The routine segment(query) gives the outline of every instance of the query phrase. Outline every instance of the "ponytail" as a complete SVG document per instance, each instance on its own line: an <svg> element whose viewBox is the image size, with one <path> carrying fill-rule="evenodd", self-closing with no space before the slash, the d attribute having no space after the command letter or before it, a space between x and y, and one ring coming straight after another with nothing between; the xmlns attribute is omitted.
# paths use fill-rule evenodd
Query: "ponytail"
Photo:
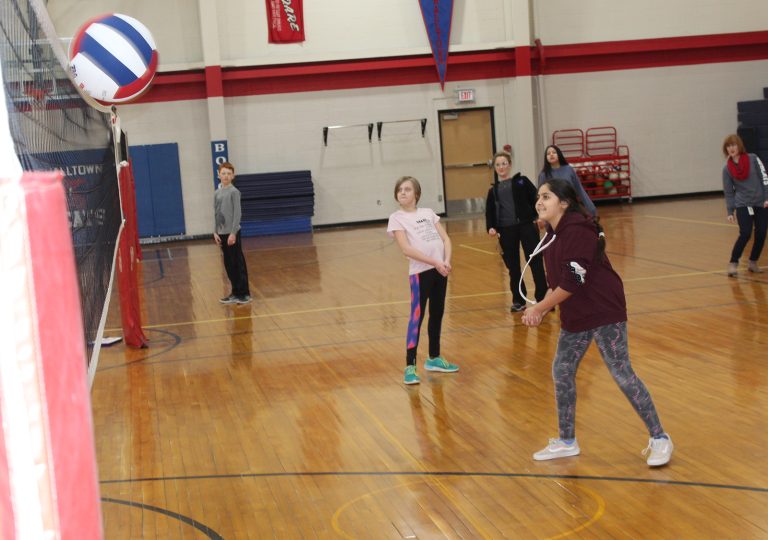
<svg viewBox="0 0 768 540"><path fill-rule="evenodd" d="M594 217L593 219L598 235L598 239L594 257L595 260L601 260L605 255L606 240L604 231L602 227L599 222L599 217Z"/></svg>

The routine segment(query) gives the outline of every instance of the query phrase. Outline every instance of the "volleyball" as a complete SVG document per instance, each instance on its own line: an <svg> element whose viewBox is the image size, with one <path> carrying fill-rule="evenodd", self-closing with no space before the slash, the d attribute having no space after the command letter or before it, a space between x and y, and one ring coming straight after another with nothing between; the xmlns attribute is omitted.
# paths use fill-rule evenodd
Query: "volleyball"
<svg viewBox="0 0 768 540"><path fill-rule="evenodd" d="M110 13L89 20L78 31L72 41L70 49L70 67L75 83L84 91L96 100L106 103L125 103L137 98L148 89L156 73L158 62L158 54L154 39L145 25L133 18L119 13Z"/></svg>

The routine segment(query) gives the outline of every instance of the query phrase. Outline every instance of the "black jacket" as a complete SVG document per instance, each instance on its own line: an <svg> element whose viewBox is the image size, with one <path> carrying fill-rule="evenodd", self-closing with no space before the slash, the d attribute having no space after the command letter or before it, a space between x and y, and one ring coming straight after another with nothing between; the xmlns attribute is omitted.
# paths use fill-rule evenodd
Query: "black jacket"
<svg viewBox="0 0 768 540"><path fill-rule="evenodd" d="M538 215L535 209L535 205L537 197L537 190L533 183L525 176L518 172L508 181L512 182L512 190L516 214L516 223L525 222L532 222L537 219ZM498 181L489 189L486 202L486 230L499 228L498 221L499 209L500 205L498 201Z"/></svg>

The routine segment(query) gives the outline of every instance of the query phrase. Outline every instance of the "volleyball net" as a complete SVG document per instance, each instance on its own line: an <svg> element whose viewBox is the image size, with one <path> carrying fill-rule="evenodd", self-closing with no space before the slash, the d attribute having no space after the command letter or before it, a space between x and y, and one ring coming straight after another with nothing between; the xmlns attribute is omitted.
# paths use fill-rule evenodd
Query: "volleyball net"
<svg viewBox="0 0 768 540"><path fill-rule="evenodd" d="M115 119L108 108L82 96L69 78L66 56L39 0L5 0L0 8L0 58L9 128L14 152L23 172L62 171L66 197L68 224L71 232L79 288L89 380L94 378L108 308L117 245L123 219L121 211L116 162L116 145L120 157L119 129L113 129Z"/></svg>
<svg viewBox="0 0 768 540"><path fill-rule="evenodd" d="M100 538L101 525L89 387L94 377L109 304L116 261L134 271L138 244L126 244L118 176L126 145L115 113L79 93L69 76L67 58L46 12L44 0L2 0L0 7L0 129L0 538ZM120 169L120 178L131 172L128 166ZM137 294L135 281L126 287Z"/></svg>

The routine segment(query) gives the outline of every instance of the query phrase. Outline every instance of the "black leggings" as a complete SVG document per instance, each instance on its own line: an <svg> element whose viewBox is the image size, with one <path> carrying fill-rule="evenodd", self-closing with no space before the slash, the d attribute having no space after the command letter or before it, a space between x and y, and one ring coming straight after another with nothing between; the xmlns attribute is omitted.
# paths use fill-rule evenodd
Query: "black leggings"
<svg viewBox="0 0 768 540"><path fill-rule="evenodd" d="M749 260L757 262L761 254L768 229L768 209L761 207L753 207L753 215L750 215L747 207L736 208L736 216L739 227L739 235L733 247L730 262L737 263L743 252L751 236L753 226L755 233L755 237Z"/></svg>
<svg viewBox="0 0 768 540"><path fill-rule="evenodd" d="M447 286L447 278L439 273L435 268L409 276L411 295L411 310L408 327L406 361L407 365L415 365L421 325L424 317L427 301L429 301L429 317L428 326L429 348L429 357L434 358L440 355L440 344L441 326L444 309Z"/></svg>

